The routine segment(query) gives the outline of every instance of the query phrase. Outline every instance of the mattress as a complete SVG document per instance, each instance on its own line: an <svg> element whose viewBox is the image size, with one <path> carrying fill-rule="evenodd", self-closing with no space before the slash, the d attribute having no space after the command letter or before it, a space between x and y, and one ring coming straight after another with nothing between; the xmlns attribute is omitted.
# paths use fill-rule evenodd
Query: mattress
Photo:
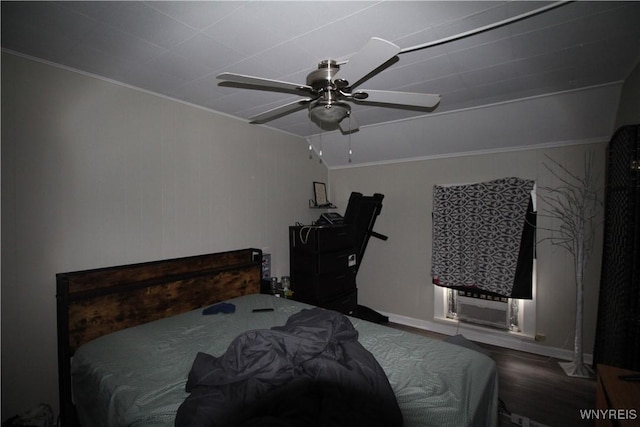
<svg viewBox="0 0 640 427"><path fill-rule="evenodd" d="M311 306L305 304L268 295L255 294L232 299L227 301L235 306L235 313L204 315L200 309L120 331L94 340L80 347L74 355L71 367L73 395L81 426L172 426L178 407L188 395L185 391L187 376L197 353L202 352L216 356L222 355L235 337L242 332L254 329L266 329L284 324L289 316ZM360 343L372 353L385 372L394 391L406 426L453 426L498 426L498 391L496 366L492 359L484 354L460 346L357 319L349 318L359 333ZM260 308L273 308L272 312L252 312Z"/></svg>

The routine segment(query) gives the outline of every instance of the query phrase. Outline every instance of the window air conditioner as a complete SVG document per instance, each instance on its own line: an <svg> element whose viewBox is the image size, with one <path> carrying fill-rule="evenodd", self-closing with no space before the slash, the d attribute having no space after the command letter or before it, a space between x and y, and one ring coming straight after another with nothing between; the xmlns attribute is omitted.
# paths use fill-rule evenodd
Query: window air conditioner
<svg viewBox="0 0 640 427"><path fill-rule="evenodd" d="M501 329L509 329L510 322L509 309L509 305L507 302L468 297L457 295L457 312L458 320L489 326Z"/></svg>

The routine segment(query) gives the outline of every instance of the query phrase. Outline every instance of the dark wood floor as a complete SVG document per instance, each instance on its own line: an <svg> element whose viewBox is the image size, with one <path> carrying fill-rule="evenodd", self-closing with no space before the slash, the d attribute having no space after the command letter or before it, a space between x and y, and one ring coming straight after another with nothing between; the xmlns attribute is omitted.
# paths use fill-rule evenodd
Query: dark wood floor
<svg viewBox="0 0 640 427"><path fill-rule="evenodd" d="M580 418L580 409L595 409L595 380L568 377L559 366L557 359L478 343L477 344L490 351L498 369L499 381L499 397L504 403L508 411L526 417L540 425L552 427L585 426L594 426L593 422L585 421ZM444 339L446 336L406 326L390 323L389 326L438 339ZM505 413L501 418L501 426L512 426Z"/></svg>

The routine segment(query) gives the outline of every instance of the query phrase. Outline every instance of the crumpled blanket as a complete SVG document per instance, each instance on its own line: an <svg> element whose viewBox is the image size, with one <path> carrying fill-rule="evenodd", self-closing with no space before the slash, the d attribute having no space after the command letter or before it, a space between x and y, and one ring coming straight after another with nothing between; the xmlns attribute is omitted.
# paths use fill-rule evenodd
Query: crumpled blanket
<svg viewBox="0 0 640 427"><path fill-rule="evenodd" d="M373 356L357 341L358 333L347 317L333 311L313 307L290 316L285 325L265 330L251 330L236 337L222 356L216 357L203 353L198 354L189 373L186 390L190 394L178 409L175 423L177 427L220 426L229 427L270 426L331 427L336 426L402 427L402 416L392 389L384 372Z"/></svg>

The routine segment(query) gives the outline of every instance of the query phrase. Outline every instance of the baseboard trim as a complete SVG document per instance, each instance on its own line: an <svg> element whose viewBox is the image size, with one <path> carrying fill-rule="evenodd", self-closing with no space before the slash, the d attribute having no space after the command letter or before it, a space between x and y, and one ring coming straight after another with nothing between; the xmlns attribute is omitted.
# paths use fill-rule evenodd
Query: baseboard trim
<svg viewBox="0 0 640 427"><path fill-rule="evenodd" d="M573 354L571 350L542 345L538 343L531 337L511 333L497 330L494 331L488 328L476 327L462 323L430 321L408 317L391 313L381 312L384 315L388 317L390 322L412 327L450 336L461 334L470 340L482 343L515 350L551 357L562 360L572 360ZM591 365L593 359L592 354L583 353L584 364Z"/></svg>

